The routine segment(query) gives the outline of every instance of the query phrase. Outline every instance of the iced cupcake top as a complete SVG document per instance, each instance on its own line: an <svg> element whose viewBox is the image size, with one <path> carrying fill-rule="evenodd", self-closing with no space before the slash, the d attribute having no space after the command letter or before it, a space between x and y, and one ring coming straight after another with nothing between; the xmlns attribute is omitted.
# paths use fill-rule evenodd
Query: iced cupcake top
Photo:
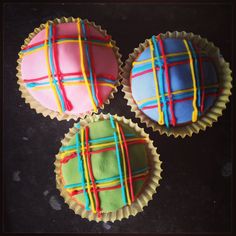
<svg viewBox="0 0 236 236"><path fill-rule="evenodd" d="M216 69L211 59L204 50L188 39L174 38L161 38L159 34L148 40L148 45L137 57L133 62L130 74L130 81L133 98L139 109L148 117L159 124L167 127L173 127L195 122L203 115L207 112L209 108L213 105L219 93L219 84Z"/></svg>
<svg viewBox="0 0 236 236"><path fill-rule="evenodd" d="M150 172L150 164L147 155L147 143L148 139L139 135L136 131L127 125L120 121L115 120L112 116L106 120L102 120L94 122L82 127L77 125L78 129L68 142L60 148L59 157L60 162L58 179L61 191L66 191L66 194L75 205L95 214L99 217L104 213L115 212L119 209L125 206L130 206L137 198L144 188Z"/></svg>
<svg viewBox="0 0 236 236"><path fill-rule="evenodd" d="M144 208L152 198L159 184L162 171L158 153L147 133L135 123L124 117L115 116L101 113L98 115L87 116L78 123L67 133L62 141L62 145L56 157L55 163L56 185L61 195L72 210L78 215L91 221L104 222L120 220L134 216Z"/></svg>
<svg viewBox="0 0 236 236"><path fill-rule="evenodd" d="M94 112L106 102L117 85L118 81L120 61L120 57L111 38L105 31L86 20L78 19L73 19L71 22L61 23L62 21L48 22L30 36L31 40L27 40L20 53L19 68L21 80L32 98L37 101L39 105L49 110L48 112L53 111L59 114L74 115L87 114L85 113Z"/></svg>

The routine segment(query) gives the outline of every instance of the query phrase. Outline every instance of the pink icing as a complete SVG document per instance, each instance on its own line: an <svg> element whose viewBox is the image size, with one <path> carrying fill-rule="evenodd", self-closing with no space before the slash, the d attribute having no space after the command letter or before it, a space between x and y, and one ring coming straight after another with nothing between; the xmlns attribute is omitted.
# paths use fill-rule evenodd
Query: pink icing
<svg viewBox="0 0 236 236"><path fill-rule="evenodd" d="M116 79L118 75L118 63L114 52L111 47L99 46L95 44L88 45L92 48L94 63L94 70L97 75L102 74L109 75ZM47 68L45 50L43 49L33 53L23 56L21 66L22 80L39 78L48 75ZM60 69L62 73L76 73L81 72L80 59L79 47L78 43L74 43L66 43L58 44L58 60ZM78 85L68 86L64 85L66 95L73 107L71 111L66 110L65 114L75 114L84 113L93 109L86 85ZM52 89L36 90L29 88L27 88L32 97L38 101L43 106L54 111L59 111ZM76 23L64 23L56 25L56 38L63 35L78 36L78 32ZM98 82L98 87L100 96L103 102L107 99L113 88L106 86L101 86ZM31 45L45 40L45 30L42 30L32 39L29 45ZM98 36L105 39L104 35L92 26L88 24L89 32L89 36ZM83 46L84 58L84 64L86 71L89 71L86 58L85 50L85 46ZM47 78L39 82L49 82L48 78ZM79 77L77 76L67 76L62 78Z"/></svg>

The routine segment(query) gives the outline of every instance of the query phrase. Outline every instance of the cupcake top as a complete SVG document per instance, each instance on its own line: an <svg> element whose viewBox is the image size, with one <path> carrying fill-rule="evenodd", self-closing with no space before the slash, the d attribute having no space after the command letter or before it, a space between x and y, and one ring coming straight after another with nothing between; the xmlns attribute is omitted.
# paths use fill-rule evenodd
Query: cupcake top
<svg viewBox="0 0 236 236"><path fill-rule="evenodd" d="M53 111L59 114L78 115L94 112L106 102L118 83L120 60L120 56L116 47L110 36L99 27L87 21L78 18L63 23L60 20L50 21L36 29L34 33L30 35L19 54L20 55L19 66L20 78L26 88L28 93L42 106L50 111Z"/></svg>
<svg viewBox="0 0 236 236"><path fill-rule="evenodd" d="M61 191L65 191L69 198L68 202L74 202L75 205L97 215L99 218L104 213L115 212L125 206L131 205L141 193L149 176L150 169L149 160L147 154L147 137L143 137L128 125L111 117L106 120L101 120L87 124L82 126L78 125L75 134L71 136L64 145L60 148L59 157L59 164L58 168L60 169L58 177Z"/></svg>
<svg viewBox="0 0 236 236"><path fill-rule="evenodd" d="M139 109L148 117L153 121L163 126L170 127L181 126L186 124L195 122L212 107L219 93L219 83L216 68L211 58L206 51L189 39L181 38L163 38L159 35L149 39L146 47L135 59L132 64L132 68L130 72L130 82L133 98Z"/></svg>

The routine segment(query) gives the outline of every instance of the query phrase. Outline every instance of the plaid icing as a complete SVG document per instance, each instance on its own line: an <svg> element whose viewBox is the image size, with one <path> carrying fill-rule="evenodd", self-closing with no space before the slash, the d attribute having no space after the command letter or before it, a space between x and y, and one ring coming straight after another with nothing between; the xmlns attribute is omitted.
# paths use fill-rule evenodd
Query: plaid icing
<svg viewBox="0 0 236 236"><path fill-rule="evenodd" d="M89 134L90 130L90 126L83 127L79 127L80 131L75 136L75 145L62 146L60 150L61 162L61 168L77 158L77 173L79 177L79 181L70 181L65 183L64 187L72 197L82 194L85 200L85 209L89 211L89 209L100 216L103 209L101 209L101 199L99 193L102 192L117 189L121 189L120 196L122 199L124 205L130 205L138 195L134 193L134 184L137 180L141 180L145 181L148 175L149 171L148 165L142 168L134 169L130 157L129 148L133 145L145 145L147 138L139 137L133 132L129 133L125 132L123 126L110 115L110 120L104 121L108 125L110 125L110 129L113 135L105 137L91 139ZM94 155L97 153L105 153L116 156L117 165L117 169L116 173L111 174L105 178L100 178L93 173L95 166L92 165L92 158L98 158ZM109 155L105 158L111 158ZM62 172L61 171L63 177L63 170Z"/></svg>
<svg viewBox="0 0 236 236"><path fill-rule="evenodd" d="M189 40L171 38L161 39L160 36L154 36L149 41L149 45L137 58L133 63L133 65L130 76L133 97L140 110L150 118L160 124L160 112L162 112L164 117L163 122L167 127L195 121L212 106L219 92L219 86L215 68L213 63L204 51L200 49ZM157 85L160 93L157 96ZM158 103L160 103L161 108L158 110ZM156 76L153 75L155 71ZM155 83L155 76L157 80ZM195 119L194 117L195 110Z"/></svg>
<svg viewBox="0 0 236 236"><path fill-rule="evenodd" d="M65 111L69 111L74 107L67 97L65 86L71 86L80 84L86 86L91 103L94 111L97 111L97 107L101 105L102 101L98 86L107 86L113 88L115 87L116 80L111 74L96 74L93 60L93 55L91 45L94 45L104 47L112 47L111 41L109 36L99 37L90 36L88 24L81 19L79 17L76 22L78 30L78 35L77 37L66 35L62 37L57 37L57 24L51 23L46 23L45 28L45 40L27 46L22 49L20 53L20 59L30 54L36 54L41 50L45 52L45 59L47 67L47 75L37 78L24 79L27 88L34 90L44 90L51 89L60 113L64 113ZM81 72L64 73L60 70L58 59L58 44L71 44L77 43L81 59ZM87 65L87 69L85 69L85 65Z"/></svg>

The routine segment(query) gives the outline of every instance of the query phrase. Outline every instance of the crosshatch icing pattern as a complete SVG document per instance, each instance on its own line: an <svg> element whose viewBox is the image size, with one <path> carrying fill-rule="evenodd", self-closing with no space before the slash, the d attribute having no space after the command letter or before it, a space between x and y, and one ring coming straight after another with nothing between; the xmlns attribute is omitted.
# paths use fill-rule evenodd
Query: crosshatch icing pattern
<svg viewBox="0 0 236 236"><path fill-rule="evenodd" d="M88 211L91 211L101 217L101 213L113 212L127 205L131 205L136 199L142 191L148 178L150 172L150 168L146 150L147 138L139 135L132 129L128 126L116 120L111 115L109 119L95 122L83 127L78 126L78 131L69 142L67 146L62 146L59 153L60 159L60 177L63 187L68 193L74 202Z"/></svg>
<svg viewBox="0 0 236 236"><path fill-rule="evenodd" d="M206 52L189 40L185 39L169 38L162 39L159 34L148 40L148 45L143 52L141 52L133 64L130 76L132 95L139 109L150 118L159 124L167 127L174 126L197 121L199 117L205 113L214 103L219 93L219 84L215 67L211 59Z"/></svg>
<svg viewBox="0 0 236 236"><path fill-rule="evenodd" d="M92 110L96 112L99 107L107 100L111 92L116 87L119 67L117 59L113 49L111 37L102 33L91 24L84 21L78 18L76 22L64 23L46 23L45 28L35 35L28 45L22 48L20 54L22 79L29 92L40 104L49 109L60 113L75 114L85 113Z"/></svg>

